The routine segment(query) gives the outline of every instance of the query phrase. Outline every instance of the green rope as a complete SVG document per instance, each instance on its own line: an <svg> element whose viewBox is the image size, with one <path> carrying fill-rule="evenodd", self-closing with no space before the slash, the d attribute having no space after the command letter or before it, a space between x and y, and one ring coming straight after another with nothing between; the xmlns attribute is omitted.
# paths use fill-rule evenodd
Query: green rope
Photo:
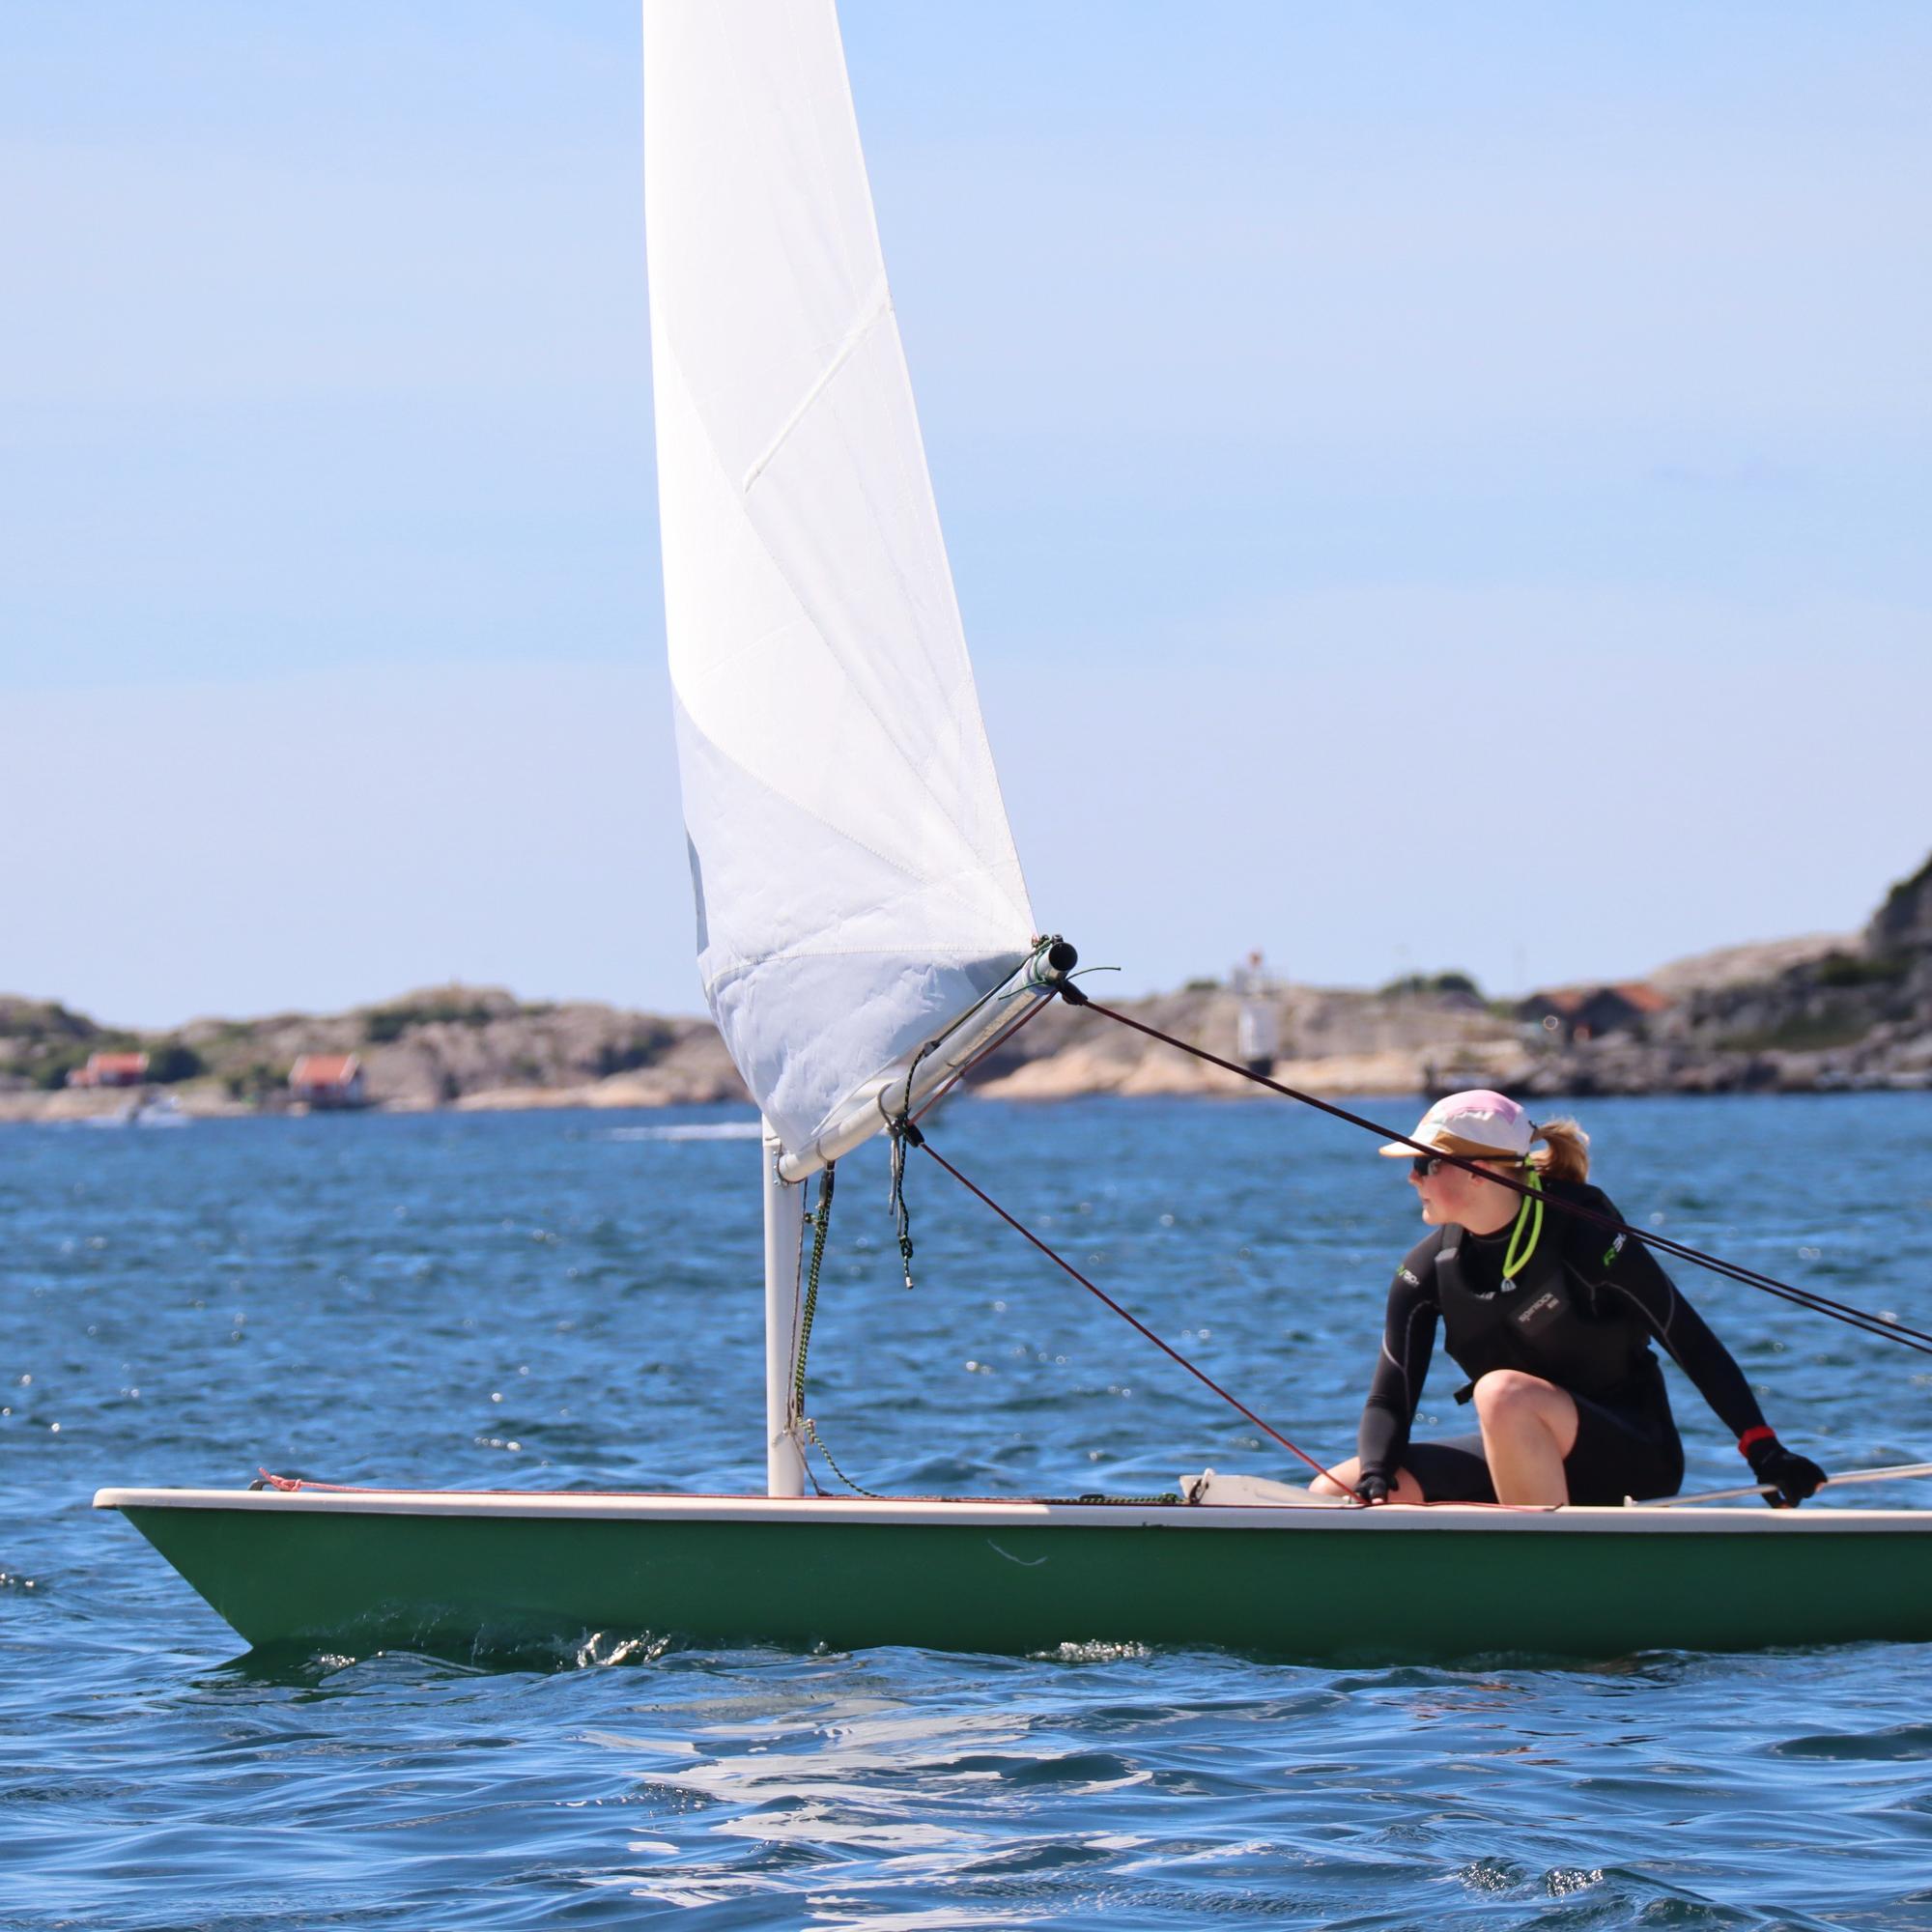
<svg viewBox="0 0 1932 1932"><path fill-rule="evenodd" d="M847 1477L817 1432L814 1421L805 1413L808 1357L816 1307L822 1263L826 1247L837 1163L828 1163L822 1172L816 1207L805 1216L814 1232L805 1273L805 1289L799 1325L799 1339L793 1381L794 1406L805 1439L818 1451L839 1482L856 1493L876 1499L885 1499ZM812 1475L812 1486L821 1495L825 1492ZM809 1462L806 1466L809 1477L811 1473Z"/></svg>
<svg viewBox="0 0 1932 1932"><path fill-rule="evenodd" d="M1169 1491L1146 1494L1117 1495L1101 1492L1085 1492L1070 1496L1048 1496L1030 1499L1049 1504L1068 1504L1136 1506L1181 1503L1182 1497L1178 1492Z"/></svg>
<svg viewBox="0 0 1932 1932"><path fill-rule="evenodd" d="M858 1484L846 1475L817 1433L814 1422L809 1417L805 1417L803 1425L806 1436L824 1458L826 1463L838 1479L856 1493L873 1499L882 1500L889 1499Z"/></svg>
<svg viewBox="0 0 1932 1932"><path fill-rule="evenodd" d="M804 1411L808 1354L817 1297L820 1272L829 1228L829 1217L835 1182L835 1163L828 1163L822 1171L816 1208L805 1216L813 1227L813 1239L807 1271L807 1283L800 1321L799 1340L794 1376L795 1409L802 1415Z"/></svg>
<svg viewBox="0 0 1932 1932"><path fill-rule="evenodd" d="M1524 1194L1513 1227L1501 1272L1504 1280L1512 1281L1534 1256L1543 1230L1544 1207L1541 1171L1529 1166L1527 1185L1529 1191ZM1518 1251L1526 1228L1529 1232L1526 1243Z"/></svg>

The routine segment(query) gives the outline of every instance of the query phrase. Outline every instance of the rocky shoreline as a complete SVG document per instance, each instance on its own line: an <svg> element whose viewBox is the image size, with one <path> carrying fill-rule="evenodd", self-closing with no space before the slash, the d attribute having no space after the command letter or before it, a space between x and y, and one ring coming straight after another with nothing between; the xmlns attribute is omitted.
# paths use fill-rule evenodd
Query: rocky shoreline
<svg viewBox="0 0 1932 1932"><path fill-rule="evenodd" d="M1932 860L1891 891L1863 932L1733 948L1660 969L1647 983L1656 1009L1596 1035L1524 1017L1530 1003L1488 1002L1459 974L1372 991L1198 982L1181 991L1120 1004L1139 1020L1230 1059L1237 1058L1243 1007L1268 1009L1279 1047L1267 1069L1273 1078L1310 1093L1400 1095L1485 1083L1533 1095L1932 1089ZM302 1111L288 1079L299 1056L355 1056L365 1104L387 1112L748 1103L749 1097L708 1019L632 1012L593 1003L527 1004L499 989L447 985L340 1014L199 1020L158 1035L109 1027L50 1001L0 995L0 1121L71 1121L112 1117L160 1093L184 1115L202 1118ZM1248 1082L1144 1037L1056 1003L972 1073L972 1092L1009 1100L1255 1093ZM68 1084L95 1058L116 1053L147 1056L140 1089Z"/></svg>

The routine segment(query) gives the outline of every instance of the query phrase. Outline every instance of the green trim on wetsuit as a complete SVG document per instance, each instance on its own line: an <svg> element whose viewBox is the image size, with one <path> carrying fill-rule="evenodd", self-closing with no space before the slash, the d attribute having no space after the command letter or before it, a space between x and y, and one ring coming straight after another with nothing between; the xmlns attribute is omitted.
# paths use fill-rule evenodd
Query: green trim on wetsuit
<svg viewBox="0 0 1932 1932"><path fill-rule="evenodd" d="M1544 1222L1543 1179L1540 1170L1532 1166L1527 1168L1527 1185L1531 1191L1522 1197L1501 1270L1503 1280L1515 1280L1535 1255L1542 1235ZM1533 1219L1526 1245L1519 1256L1516 1246L1525 1228Z"/></svg>

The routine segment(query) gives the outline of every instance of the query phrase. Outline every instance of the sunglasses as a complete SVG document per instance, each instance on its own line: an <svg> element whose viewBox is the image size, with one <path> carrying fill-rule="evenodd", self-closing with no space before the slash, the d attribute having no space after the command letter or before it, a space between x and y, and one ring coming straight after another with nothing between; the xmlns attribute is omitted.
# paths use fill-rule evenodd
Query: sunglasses
<svg viewBox="0 0 1932 1932"><path fill-rule="evenodd" d="M1415 1156L1411 1162L1411 1174L1414 1179L1425 1180L1451 1164L1447 1157L1438 1154ZM1483 1161L1494 1159L1515 1159L1511 1156L1479 1155L1473 1157Z"/></svg>

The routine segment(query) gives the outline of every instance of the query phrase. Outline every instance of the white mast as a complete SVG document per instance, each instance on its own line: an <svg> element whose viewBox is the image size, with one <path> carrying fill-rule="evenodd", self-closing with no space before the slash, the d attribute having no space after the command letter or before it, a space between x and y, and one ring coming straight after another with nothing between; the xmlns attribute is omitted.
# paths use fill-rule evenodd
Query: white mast
<svg viewBox="0 0 1932 1932"><path fill-rule="evenodd" d="M797 1417L793 1412L805 1184L784 1182L777 1173L781 1143L766 1122L762 1141L765 1307L765 1406L767 1493L773 1496L795 1496L803 1493L805 1465Z"/></svg>

